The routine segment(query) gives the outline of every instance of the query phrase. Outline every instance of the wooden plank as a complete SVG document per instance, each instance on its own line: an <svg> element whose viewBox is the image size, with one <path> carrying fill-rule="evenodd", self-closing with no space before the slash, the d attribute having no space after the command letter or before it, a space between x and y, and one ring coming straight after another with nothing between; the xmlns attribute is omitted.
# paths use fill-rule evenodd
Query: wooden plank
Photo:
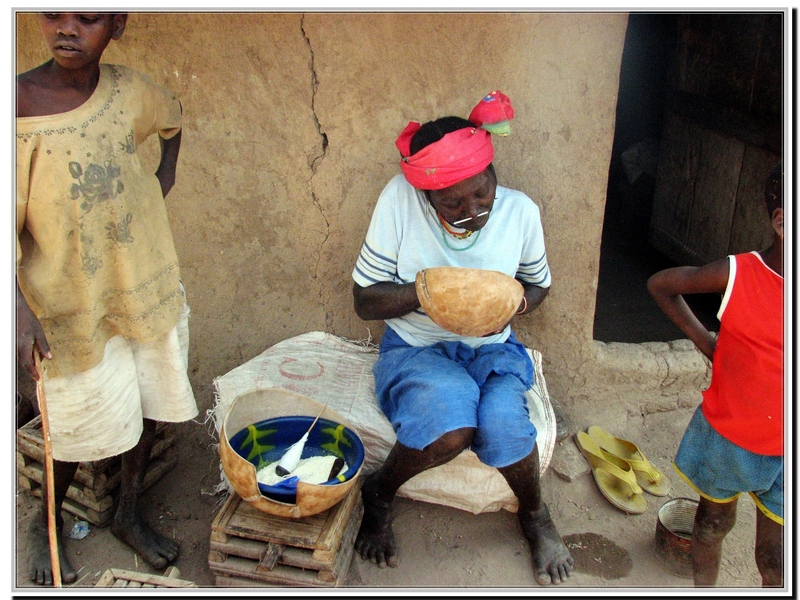
<svg viewBox="0 0 800 600"><path fill-rule="evenodd" d="M266 542L272 542L308 548L314 548L321 532L326 516L326 511L320 514L294 519L275 516L258 509L250 503L245 502L239 505L239 509L231 518L225 527L225 531L230 534Z"/></svg>
<svg viewBox="0 0 800 600"><path fill-rule="evenodd" d="M17 437L27 440L34 443L42 442L43 439L41 431L41 416L37 415L36 417L17 430Z"/></svg>
<svg viewBox="0 0 800 600"><path fill-rule="evenodd" d="M736 196L745 146L743 142L732 137L722 135L704 128L700 133L702 148L701 160L695 183L694 200L686 244L708 262L726 257L733 220Z"/></svg>
<svg viewBox="0 0 800 600"><path fill-rule="evenodd" d="M209 562L223 563L228 557L233 556L246 559L260 563L272 547L281 549L277 559L281 564L316 571L331 568L333 560L325 561L314 560L313 552L308 549L280 545L269 542L261 542L244 538L232 537L228 543L210 542L210 549L217 553L213 560L209 552ZM224 557L219 560L218 556Z"/></svg>
<svg viewBox="0 0 800 600"><path fill-rule="evenodd" d="M41 425L41 416L39 415L17 431L18 435L18 440L21 438L43 450L43 435ZM91 462L84 462L80 463L79 468L81 470L91 478L106 468L108 463L115 460L119 460L119 457L111 457Z"/></svg>
<svg viewBox="0 0 800 600"><path fill-rule="evenodd" d="M284 546L278 544L268 543L266 548L261 557L259 563L256 568L257 572L272 571L276 566L283 553Z"/></svg>
<svg viewBox="0 0 800 600"><path fill-rule="evenodd" d="M93 495L88 495L84 493L86 489L78 486L74 482L68 487L67 497L72 499L89 509L101 513L114 505L115 499L109 494L104 494L98 499L93 499ZM147 489L177 464L177 451L167 451L159 457L151 461L148 467L143 484L143 489ZM42 463L31 462L17 471L32 481L40 485L44 477Z"/></svg>
<svg viewBox="0 0 800 600"><path fill-rule="evenodd" d="M99 527L104 527L111 523L113 516L116 502L113 496L106 496L102 505L108 507L98 510L96 504L80 500L82 495L80 489L71 485L63 504L63 509L79 518ZM143 484L143 490L147 489L177 464L178 457L176 452L172 453L164 460L163 455L150 463ZM21 487L25 484L31 484L30 492L34 497L41 498L42 494L41 482L26 477L27 482L20 481Z"/></svg>
<svg viewBox="0 0 800 600"><path fill-rule="evenodd" d="M151 457L150 461L143 485L143 489L146 489L177 464L177 450L173 445L169 445L159 456ZM121 463L118 461L111 465L106 474L102 474L105 480L102 485L97 485L96 482L91 486L96 497L103 497L112 493L120 486L121 478Z"/></svg>
<svg viewBox="0 0 800 600"><path fill-rule="evenodd" d="M339 547L343 533L352 515L354 508L360 501L361 479L359 478L353 485L351 489L341 501L329 509L326 521L323 525L321 533L315 546L315 550L335 554Z"/></svg>
<svg viewBox="0 0 800 600"><path fill-rule="evenodd" d="M244 538L231 537L226 543L210 540L210 549L224 556L229 555L233 555L254 560L260 560L270 542L261 542ZM221 560L215 560L215 562L223 562L224 558Z"/></svg>
<svg viewBox="0 0 800 600"><path fill-rule="evenodd" d="M352 555L355 538L361 523L363 515L363 504L359 493L356 497L356 505L351 512L350 519L344 528L340 536L336 549L331 551L315 550L312 556L313 559L322 562L334 562L339 560L342 555ZM337 572L334 567L332 571Z"/></svg>
<svg viewBox="0 0 800 600"><path fill-rule="evenodd" d="M100 513L79 504L69 498L65 498L62 505L62 509L77 517L90 523L98 527L104 527L111 523L114 512L114 507L110 508ZM40 485L31 490L31 494L37 498L42 498L42 488Z"/></svg>
<svg viewBox="0 0 800 600"><path fill-rule="evenodd" d="M285 545L298 546L314 549L326 517L325 513L297 519L284 518L269 514L256 508L250 503L244 502L234 493L229 497L230 505L226 502L219 514L212 524L212 531L230 536L240 537L265 542L272 542ZM212 536L219 541L223 541L220 536Z"/></svg>
<svg viewBox="0 0 800 600"><path fill-rule="evenodd" d="M114 574L112 573L111 569L107 569L98 580L95 584L95 587L110 587L115 580Z"/></svg>
<svg viewBox="0 0 800 600"><path fill-rule="evenodd" d="M694 184L699 167L701 153L699 127L691 121L666 110L663 139L660 145L661 153L657 172L650 226L651 234L651 243L655 248L671 257L675 256L670 245L686 244L694 196Z"/></svg>
<svg viewBox="0 0 800 600"><path fill-rule="evenodd" d="M178 579L180 576L180 571L175 565L167 567L165 571L163 576L165 577Z"/></svg>
<svg viewBox="0 0 800 600"><path fill-rule="evenodd" d="M316 571L300 569L279 564L271 571L266 573L257 571L257 562L234 556L229 556L225 562L209 565L212 572L216 575L225 575L242 577L258 581L265 581L294 586L321 586Z"/></svg>
<svg viewBox="0 0 800 600"><path fill-rule="evenodd" d="M330 571L335 576L336 586L342 584L348 572L349 568L354 552L354 546L356 537L360 527L363 515L363 504L359 493L358 498L359 501L347 526L343 534L339 548L333 566ZM324 581L325 574L321 571L318 576Z"/></svg>
<svg viewBox="0 0 800 600"><path fill-rule="evenodd" d="M321 561L315 559L313 552L307 549L288 546L284 548L281 559L281 563L285 565L313 571L330 570L333 564L333 560Z"/></svg>
<svg viewBox="0 0 800 600"><path fill-rule="evenodd" d="M100 513L112 507L114 503L114 499L110 495L102 498L98 501L87 498L80 487L70 483L66 496L74 500L78 503L87 508L91 509ZM44 474L42 464L33 462L17 470L31 480L41 484L44 478Z"/></svg>
<svg viewBox="0 0 800 600"><path fill-rule="evenodd" d="M172 566L167 568L163 576L120 569L110 568L105 571L94 587L135 588L175 588L198 587L196 584L190 581L179 579L180 572L176 567Z"/></svg>
<svg viewBox="0 0 800 600"><path fill-rule="evenodd" d="M241 587L251 588L255 587L276 588L287 587L281 584L274 584L267 582L238 577L221 575L217 575L215 578L215 586L220 587L232 588Z"/></svg>
<svg viewBox="0 0 800 600"><path fill-rule="evenodd" d="M171 577L126 570L112 568L111 570L115 578L119 580L122 579L133 583L144 584L151 584L160 587L198 587L192 582L179 579L175 577Z"/></svg>
<svg viewBox="0 0 800 600"><path fill-rule="evenodd" d="M37 453L29 455L43 463L43 436L41 428L41 417L38 416L17 431L17 441L21 440L23 445ZM157 456L167 447L174 445L174 428L173 424L158 422L156 428L155 439L150 458ZM113 465L121 460L120 455L94 461L81 462L78 469L92 479ZM37 457L41 453L42 458Z"/></svg>
<svg viewBox="0 0 800 600"><path fill-rule="evenodd" d="M772 244L773 232L764 199L764 188L767 177L773 167L778 161L780 157L764 150L749 145L745 151L735 208L729 246L726 253L734 254L763 249Z"/></svg>
<svg viewBox="0 0 800 600"><path fill-rule="evenodd" d="M107 478L105 474L100 474L95 476L88 472L85 467L86 463L80 463L74 477L75 480L92 489L103 486L106 482ZM19 451L42 464L44 463L44 451L43 447L27 439L18 437L17 442L17 446Z"/></svg>
<svg viewBox="0 0 800 600"><path fill-rule="evenodd" d="M224 543L228 541L230 537L225 531L224 527L238 507L242 499L235 493L231 493L226 500L218 513L213 520L211 526L211 540L217 542Z"/></svg>

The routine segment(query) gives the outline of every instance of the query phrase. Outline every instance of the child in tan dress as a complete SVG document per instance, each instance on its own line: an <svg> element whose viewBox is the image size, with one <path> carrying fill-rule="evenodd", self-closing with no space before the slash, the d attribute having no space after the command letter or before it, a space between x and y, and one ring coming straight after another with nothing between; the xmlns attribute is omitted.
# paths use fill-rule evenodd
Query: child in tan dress
<svg viewBox="0 0 800 600"><path fill-rule="evenodd" d="M158 421L179 422L194 418L199 413L187 374L188 312L164 199L174 183L180 143L181 104L173 93L127 67L99 63L106 46L123 35L127 14L91 13L41 13L37 19L53 59L17 77L16 147L17 151L17 294L17 357L34 379L43 377L50 423L61 573L63 583L75 582L77 575L63 551L60 509L78 463L122 454L122 476L119 502L111 530L157 569L176 559L179 545L153 531L138 516L137 505ZM29 537L31 579L38 584L52 584L53 578L48 546L47 511L43 503L40 517L33 521ZM161 141L161 162L155 174L143 171L136 153L137 146L155 132ZM44 358L41 374L35 367L35 354Z"/></svg>

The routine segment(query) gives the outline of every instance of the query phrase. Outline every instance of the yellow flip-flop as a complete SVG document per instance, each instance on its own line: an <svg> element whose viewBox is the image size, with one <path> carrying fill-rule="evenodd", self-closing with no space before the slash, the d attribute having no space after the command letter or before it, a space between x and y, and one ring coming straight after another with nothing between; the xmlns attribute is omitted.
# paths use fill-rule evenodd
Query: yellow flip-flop
<svg viewBox="0 0 800 600"><path fill-rule="evenodd" d="M646 509L646 501L642 494L642 490L630 465L625 461L601 449L595 440L586 433L579 430L575 435L575 442L582 454L590 464L594 478L600 491L607 500L616 507L630 514L642 514Z"/></svg>
<svg viewBox="0 0 800 600"><path fill-rule="evenodd" d="M590 426L588 430L588 435L595 440L601 449L624 460L629 463L635 473L638 484L647 492L655 496L666 496L671 488L671 482L653 463L648 460L640 449L634 443L624 439L616 437L598 426Z"/></svg>

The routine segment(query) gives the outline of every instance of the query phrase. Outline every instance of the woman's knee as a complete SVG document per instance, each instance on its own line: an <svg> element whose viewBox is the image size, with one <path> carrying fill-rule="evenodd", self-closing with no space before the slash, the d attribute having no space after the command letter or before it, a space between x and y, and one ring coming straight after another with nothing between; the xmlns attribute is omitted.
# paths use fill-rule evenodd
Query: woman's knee
<svg viewBox="0 0 800 600"><path fill-rule="evenodd" d="M449 431L428 446L424 451L440 457L453 457L460 453L471 445L475 434L475 428L468 427Z"/></svg>

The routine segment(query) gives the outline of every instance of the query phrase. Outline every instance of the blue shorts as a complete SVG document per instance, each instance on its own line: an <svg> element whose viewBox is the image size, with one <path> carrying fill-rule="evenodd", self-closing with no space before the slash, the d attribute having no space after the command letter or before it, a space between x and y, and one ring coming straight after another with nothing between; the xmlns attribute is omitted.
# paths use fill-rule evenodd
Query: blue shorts
<svg viewBox="0 0 800 600"><path fill-rule="evenodd" d="M379 358L374 367L378 403L394 428L399 442L408 447L421 450L447 433L460 428L475 428L476 432L471 447L481 461L489 466L502 467L516 463L530 454L536 439L536 430L530 420L525 393L533 383L533 365L524 346L518 342L512 333L506 343L488 344L475 349L456 341L441 342L431 346L411 347L387 326L381 342Z"/></svg>
<svg viewBox="0 0 800 600"><path fill-rule="evenodd" d="M743 492L749 493L760 510L769 518L782 525L784 499L783 484L784 462L783 456L770 456L753 453L729 441L714 430L703 415L702 409L698 406L682 439L674 464L676 471L696 492L706 499L720 503L733 501Z"/></svg>

